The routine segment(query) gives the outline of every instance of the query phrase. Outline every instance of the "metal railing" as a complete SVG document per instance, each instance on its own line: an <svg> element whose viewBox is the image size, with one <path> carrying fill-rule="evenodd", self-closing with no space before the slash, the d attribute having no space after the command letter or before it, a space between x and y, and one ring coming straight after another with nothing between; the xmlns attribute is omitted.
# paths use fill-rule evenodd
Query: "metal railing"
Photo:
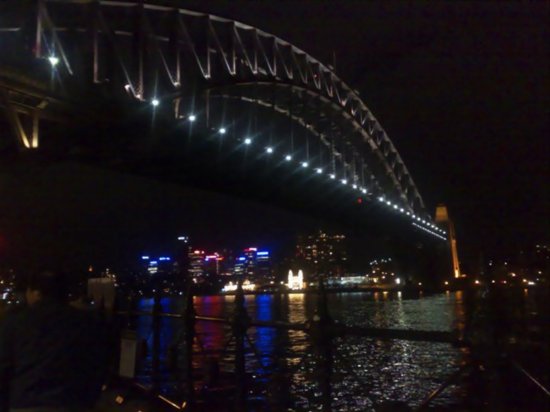
<svg viewBox="0 0 550 412"><path fill-rule="evenodd" d="M207 359L208 354L197 333L197 322L212 322L227 325L231 332L225 343L221 355L227 353L231 344L233 349L232 386L231 390L234 410L248 410L251 400L247 398L251 383L246 371L246 354L254 356L259 364L264 366L262 357L248 333L250 328L274 328L279 330L300 331L305 333L314 353L317 382L321 393L320 400L323 411L331 411L333 396L332 378L335 370L335 340L353 336L366 338L391 339L445 343L461 346L467 345L464 341L459 339L450 332L388 329L345 325L332 319L328 308L326 292L321 281L316 307L313 316L305 322L295 322L255 320L251 319L246 310L242 284L236 291L233 314L229 317L200 316L194 311L192 290L187 291L183 310L179 313L162 313L159 296L155 296L152 311L118 311L118 315L129 320L137 316L152 316L152 331L153 335L152 354L152 375L158 374L160 363L160 318L182 319L183 325L179 345L179 354L184 364L183 373L178 376L185 399L179 403L162 399L177 409L193 410L197 404L203 404L209 402L197 390L197 380L208 380L203 376L198 379L194 364L197 358ZM440 387L428 395L416 410L423 410L447 388L461 377L470 366L466 364L448 378ZM341 357L337 360L345 366L350 375L368 392L366 383L353 369L349 360ZM306 355L293 367L294 371L306 362ZM367 397L374 408L381 406L371 397ZM274 376L278 373L275 366L271 372ZM277 397L271 397L277 402L285 402ZM153 392L155 391L153 378Z"/></svg>

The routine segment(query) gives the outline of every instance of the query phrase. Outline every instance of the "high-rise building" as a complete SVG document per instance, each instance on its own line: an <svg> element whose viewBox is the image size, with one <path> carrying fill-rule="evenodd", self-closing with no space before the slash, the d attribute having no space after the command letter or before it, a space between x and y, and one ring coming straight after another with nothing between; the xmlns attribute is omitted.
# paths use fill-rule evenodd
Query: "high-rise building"
<svg viewBox="0 0 550 412"><path fill-rule="evenodd" d="M205 264L205 251L197 249L190 249L188 255L189 263L189 267L188 271L190 277L194 283L203 283L206 277Z"/></svg>
<svg viewBox="0 0 550 412"><path fill-rule="evenodd" d="M345 241L346 237L342 234L329 234L320 230L317 233L299 237L297 247L297 258L303 262L308 269L306 274L308 283L309 282L318 280L319 275L334 276L342 276L345 272L347 261L347 254Z"/></svg>
<svg viewBox="0 0 550 412"><path fill-rule="evenodd" d="M224 257L216 252L205 256L204 259L204 269L206 273L210 275L214 275L219 276L223 271L223 265Z"/></svg>
<svg viewBox="0 0 550 412"><path fill-rule="evenodd" d="M269 251L257 251L256 256L256 278L263 283L268 283L274 281L274 277L272 269L271 259Z"/></svg>
<svg viewBox="0 0 550 412"><path fill-rule="evenodd" d="M156 257L151 256L147 255L142 255L141 259L145 266L145 271L150 274L164 273L162 274L170 273L173 271L174 267L171 257L166 256Z"/></svg>
<svg viewBox="0 0 550 412"><path fill-rule="evenodd" d="M233 272L236 277L241 277L259 285L268 284L274 280L271 264L271 259L269 251L263 250L259 250L255 247L250 247L243 250L243 252L240 256L236 258Z"/></svg>
<svg viewBox="0 0 550 412"><path fill-rule="evenodd" d="M244 256L240 256L235 259L235 263L233 273L237 278L241 278L244 277L246 266L245 261L246 263L246 257Z"/></svg>
<svg viewBox="0 0 550 412"><path fill-rule="evenodd" d="M248 280L253 280L255 277L256 271L255 273L256 263L256 256L257 248L253 247L248 247L250 248L244 249L243 254L245 258L245 275L250 279Z"/></svg>

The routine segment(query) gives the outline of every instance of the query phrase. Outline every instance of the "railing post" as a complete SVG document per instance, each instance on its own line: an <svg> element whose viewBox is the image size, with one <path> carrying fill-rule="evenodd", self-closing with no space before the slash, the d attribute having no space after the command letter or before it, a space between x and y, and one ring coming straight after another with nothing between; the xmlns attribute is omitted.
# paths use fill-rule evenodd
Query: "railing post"
<svg viewBox="0 0 550 412"><path fill-rule="evenodd" d="M153 344L152 345L152 374L153 388L158 390L160 371L160 343L161 321L160 316L162 309L160 298L160 293L156 292L153 298L154 299L152 311Z"/></svg>
<svg viewBox="0 0 550 412"><path fill-rule="evenodd" d="M191 283L187 289L185 298L184 315L184 333L185 339L184 350L185 372L185 383L187 394L187 402L191 409L194 407L195 402L195 398L193 374L193 346L195 337L196 313L194 308L193 293L193 287Z"/></svg>
<svg viewBox="0 0 550 412"><path fill-rule="evenodd" d="M315 313L309 324L309 328L308 332L317 356L317 371L319 384L322 394L322 410L325 412L331 411L331 403L332 395L331 380L333 372L333 360L332 341L334 333L334 323L329 313L326 293L323 278L319 279L319 291L317 305Z"/></svg>
<svg viewBox="0 0 550 412"><path fill-rule="evenodd" d="M126 327L129 329L134 330L136 325L135 324L136 318L134 313L136 310L136 301L135 296L132 292L128 297L127 302L127 306Z"/></svg>
<svg viewBox="0 0 550 412"><path fill-rule="evenodd" d="M232 322L232 329L235 340L235 372L237 381L236 384L236 394L235 401L237 410L246 411L246 393L247 389L246 380L245 349L245 342L246 334L250 321L249 317L244 304L244 292L242 286L242 280L239 280L235 298L235 309Z"/></svg>

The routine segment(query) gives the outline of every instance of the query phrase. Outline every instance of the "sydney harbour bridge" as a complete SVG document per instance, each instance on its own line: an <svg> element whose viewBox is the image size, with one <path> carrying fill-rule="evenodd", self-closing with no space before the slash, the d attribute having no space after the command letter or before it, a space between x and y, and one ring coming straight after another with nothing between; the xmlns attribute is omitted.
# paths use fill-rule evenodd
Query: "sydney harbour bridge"
<svg viewBox="0 0 550 412"><path fill-rule="evenodd" d="M158 170L161 163L169 169L162 173L186 175L188 182L215 172L215 181L222 181L225 190L246 192L248 182L255 180L256 188L273 189L276 198L291 187L292 197L307 197L315 191L314 203L349 204L355 214L383 221L382 229L397 224L400 230L430 242L445 243L447 231L434 222L410 173L387 133L356 91L337 75L333 68L277 36L240 22L177 7L158 1L123 1L39 0L35 1L6 1L1 5L0 22L0 150L12 157L45 153L52 158L71 156L87 159L109 157L111 164L122 164L139 173Z"/></svg>
<svg viewBox="0 0 550 412"><path fill-rule="evenodd" d="M392 141L356 91L337 75L333 68L277 36L240 22L176 7L160 1L79 0L8 0L0 4L0 172L5 164L75 160L206 187L289 206L298 202L302 212L343 216L359 231L373 231L379 238L390 232L398 249L414 251L406 257L418 264L419 250L430 257L447 248L447 237L453 237L452 230L433 220L412 177ZM151 312L140 312L140 316L152 316L151 372L154 394L161 376L161 315L182 320L184 325L180 350L185 368L178 372L178 385L185 381L186 397L178 411L195 404L193 363L197 333L196 322L213 322L232 326L222 354L234 343L234 396L230 402L246 410L248 390L245 345L256 348L247 333L252 326L304 332L315 349L319 392L324 411L332 410L331 382L337 351L345 336L457 343L447 332L351 327L332 321L321 281L315 314L306 323L251 321L245 308L242 288L238 288L233 318L200 317L193 310L193 293L188 294L181 314L162 314L158 293ZM423 408L465 370L464 366L421 404ZM451 275L447 274L420 272L426 278ZM130 302L126 314L129 325L134 314ZM309 361L307 353L294 369Z"/></svg>

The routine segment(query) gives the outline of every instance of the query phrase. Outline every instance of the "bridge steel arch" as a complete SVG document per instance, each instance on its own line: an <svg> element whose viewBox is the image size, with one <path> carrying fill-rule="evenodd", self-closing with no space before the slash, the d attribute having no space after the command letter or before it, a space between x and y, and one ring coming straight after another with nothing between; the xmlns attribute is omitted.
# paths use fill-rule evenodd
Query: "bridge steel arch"
<svg viewBox="0 0 550 412"><path fill-rule="evenodd" d="M427 225L437 230L430 222L424 203L411 175L394 145L381 125L356 92L335 74L333 69L287 41L249 25L233 20L180 8L154 1L90 0L39 0L26 7L13 21L1 22L0 35L18 36L33 44L26 50L58 76L68 80L83 77L91 83L142 102L170 102L176 118L185 118L198 103L207 108L219 101L257 106L278 113L317 139L316 144L335 175L342 176L355 188L384 200L391 199L396 206L409 215L428 220ZM0 105L5 108L24 148L38 148L37 122L41 112L62 105L64 90L50 84L49 91L25 110L22 101L28 99L17 95L32 93L3 87L0 82ZM27 135L17 113L32 114L32 138ZM0 70L0 80L6 76Z"/></svg>

